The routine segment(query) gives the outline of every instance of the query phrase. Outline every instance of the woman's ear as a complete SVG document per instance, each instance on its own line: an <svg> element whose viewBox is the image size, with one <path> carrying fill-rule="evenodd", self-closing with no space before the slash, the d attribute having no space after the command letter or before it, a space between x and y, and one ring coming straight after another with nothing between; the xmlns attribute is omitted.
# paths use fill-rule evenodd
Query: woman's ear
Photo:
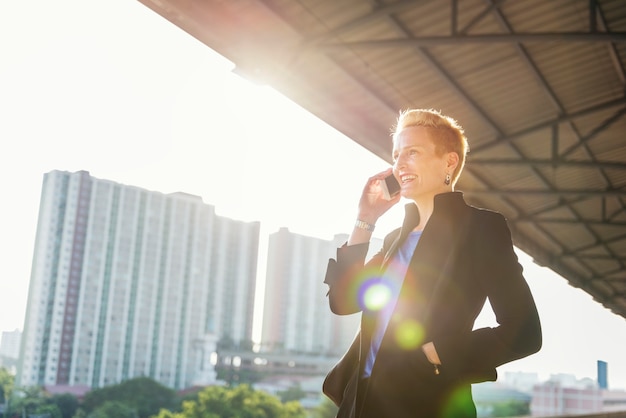
<svg viewBox="0 0 626 418"><path fill-rule="evenodd" d="M454 172L459 163L459 157L458 153L454 152L450 152L448 153L447 154L447 167L450 173Z"/></svg>

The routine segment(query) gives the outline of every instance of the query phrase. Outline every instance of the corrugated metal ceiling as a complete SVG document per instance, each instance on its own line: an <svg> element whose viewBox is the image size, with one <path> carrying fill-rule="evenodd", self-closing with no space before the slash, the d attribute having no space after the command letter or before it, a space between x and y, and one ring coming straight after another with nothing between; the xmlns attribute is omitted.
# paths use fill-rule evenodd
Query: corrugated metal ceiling
<svg viewBox="0 0 626 418"><path fill-rule="evenodd" d="M621 316L626 317L626 22L626 7L623 0L506 0L406 0L388 1L346 0L222 0L139 0L236 64L238 72L269 84L374 153L390 160L389 129L401 108L422 107L437 108L461 121L470 140L471 150L464 175L458 186L473 204L501 210L509 220L516 245Z"/></svg>

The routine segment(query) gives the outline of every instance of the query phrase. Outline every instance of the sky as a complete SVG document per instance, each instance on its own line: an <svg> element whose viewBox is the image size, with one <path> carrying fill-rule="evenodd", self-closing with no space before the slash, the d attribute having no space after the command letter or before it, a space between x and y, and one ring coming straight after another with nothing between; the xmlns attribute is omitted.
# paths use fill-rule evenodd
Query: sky
<svg viewBox="0 0 626 418"><path fill-rule="evenodd" d="M119 0L67 0L60 2L33 0L4 2L0 16L0 185L3 197L0 212L0 332L23 328L43 174L52 170L89 171L92 176L165 193L180 191L201 196L205 203L215 206L217 214L239 220L260 221L262 238L284 226L297 233L325 239L350 231L355 219L358 199L367 178L389 165L269 87L256 85L232 73L233 64L137 1ZM529 255L518 253L540 313L545 341L540 353L500 367L500 375L511 372L537 373L542 380L559 373L596 379L596 360L609 362L609 387L626 389L626 321L593 301L591 297L548 269L535 265ZM400 203L378 221L376 234L379 238L401 222L402 208ZM487 311L477 323L491 326L492 316Z"/></svg>

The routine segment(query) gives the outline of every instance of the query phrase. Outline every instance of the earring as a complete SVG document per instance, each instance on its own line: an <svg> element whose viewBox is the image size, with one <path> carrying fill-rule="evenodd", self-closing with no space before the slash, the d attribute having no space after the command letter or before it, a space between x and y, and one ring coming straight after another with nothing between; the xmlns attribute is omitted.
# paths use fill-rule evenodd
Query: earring
<svg viewBox="0 0 626 418"><path fill-rule="evenodd" d="M451 177L449 173L446 173L446 176L444 181L445 185L450 185L451 181Z"/></svg>

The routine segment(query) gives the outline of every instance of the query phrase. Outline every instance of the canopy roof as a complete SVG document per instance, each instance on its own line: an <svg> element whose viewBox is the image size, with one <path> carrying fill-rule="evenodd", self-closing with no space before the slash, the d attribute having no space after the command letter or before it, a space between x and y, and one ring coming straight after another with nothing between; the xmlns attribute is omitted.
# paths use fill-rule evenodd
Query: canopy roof
<svg viewBox="0 0 626 418"><path fill-rule="evenodd" d="M271 86L372 152L390 161L389 130L401 109L412 107L440 109L464 125L471 149L463 176L457 186L472 204L499 210L508 218L515 245L617 314L626 317L626 72L626 10L623 0L527 0L521 1L459 0L139 0L234 63L238 73Z"/></svg>

